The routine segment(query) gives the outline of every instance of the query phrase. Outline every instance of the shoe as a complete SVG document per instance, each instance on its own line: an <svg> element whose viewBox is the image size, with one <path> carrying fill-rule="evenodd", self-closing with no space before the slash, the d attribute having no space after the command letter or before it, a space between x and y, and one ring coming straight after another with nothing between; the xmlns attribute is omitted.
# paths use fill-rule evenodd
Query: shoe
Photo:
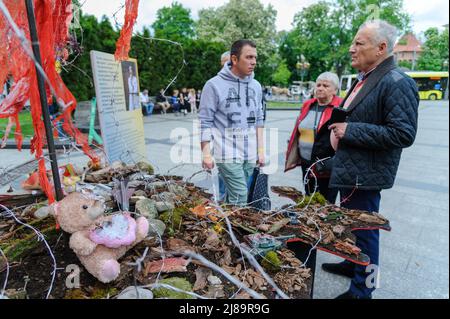
<svg viewBox="0 0 450 319"><path fill-rule="evenodd" d="M322 269L327 272L334 274L339 275L350 278L350 279L354 277L354 266L350 266L352 265L344 262L342 263L326 263L322 264Z"/></svg>
<svg viewBox="0 0 450 319"><path fill-rule="evenodd" d="M335 299L362 299L360 300L367 299L372 299L372 297L371 295L362 297L357 295L355 295L349 291L346 292L336 297Z"/></svg>

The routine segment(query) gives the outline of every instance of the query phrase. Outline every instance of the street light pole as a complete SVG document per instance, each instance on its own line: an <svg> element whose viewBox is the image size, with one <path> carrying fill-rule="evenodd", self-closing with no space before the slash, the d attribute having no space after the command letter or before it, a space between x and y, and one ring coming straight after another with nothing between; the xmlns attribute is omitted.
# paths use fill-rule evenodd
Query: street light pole
<svg viewBox="0 0 450 319"><path fill-rule="evenodd" d="M49 155L51 161L51 165L55 190L57 201L63 200L63 196L60 179L53 136L52 132L51 123L48 105L44 79L37 66L36 67L36 73L41 106L45 128ZM42 67L39 41L37 31L33 2L32 0L25 0L31 39L34 57L38 65Z"/></svg>

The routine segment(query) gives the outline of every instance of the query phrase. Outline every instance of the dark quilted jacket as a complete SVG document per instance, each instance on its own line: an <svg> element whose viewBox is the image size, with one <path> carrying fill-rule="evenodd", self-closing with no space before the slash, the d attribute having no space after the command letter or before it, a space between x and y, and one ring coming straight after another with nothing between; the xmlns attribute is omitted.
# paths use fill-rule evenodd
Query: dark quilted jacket
<svg viewBox="0 0 450 319"><path fill-rule="evenodd" d="M413 80L397 68L392 57L384 61L370 74L361 90L357 95L348 108L347 127L345 135L341 140L333 162L333 168L329 187L348 188L357 187L368 190L378 190L390 188L393 186L403 148L411 146L416 136L419 98L416 84Z"/></svg>

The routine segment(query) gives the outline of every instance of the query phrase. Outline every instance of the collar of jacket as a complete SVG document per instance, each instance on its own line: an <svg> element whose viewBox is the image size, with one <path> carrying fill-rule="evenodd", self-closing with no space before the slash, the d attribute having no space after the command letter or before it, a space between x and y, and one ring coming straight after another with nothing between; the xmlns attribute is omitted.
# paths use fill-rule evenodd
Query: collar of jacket
<svg viewBox="0 0 450 319"><path fill-rule="evenodd" d="M396 68L396 66L393 55L386 59L372 71L367 74L367 78L360 92L356 96L350 104L347 110L349 112L355 108L373 89L386 74L390 71ZM341 104L342 107L345 103L345 102L359 81L355 81Z"/></svg>
<svg viewBox="0 0 450 319"><path fill-rule="evenodd" d="M305 101L302 107L301 111L297 125L298 127L299 122L303 120L306 116L308 113L311 106L312 105L318 101L316 100L318 99L315 98ZM335 95L331 101L328 105L328 106L337 107L341 104L342 99L339 97Z"/></svg>

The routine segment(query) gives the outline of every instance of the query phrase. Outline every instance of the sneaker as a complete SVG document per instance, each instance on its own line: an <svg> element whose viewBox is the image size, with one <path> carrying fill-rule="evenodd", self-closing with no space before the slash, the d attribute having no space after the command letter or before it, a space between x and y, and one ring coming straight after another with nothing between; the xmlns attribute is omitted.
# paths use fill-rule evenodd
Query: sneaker
<svg viewBox="0 0 450 319"><path fill-rule="evenodd" d="M354 265L347 262L344 262L340 263L326 263L322 264L322 269L327 272L334 274L339 275L350 278L350 279L354 277Z"/></svg>
<svg viewBox="0 0 450 319"><path fill-rule="evenodd" d="M336 297L335 299L372 299L372 297L371 295L362 297L357 295L355 295L349 291L346 292Z"/></svg>

